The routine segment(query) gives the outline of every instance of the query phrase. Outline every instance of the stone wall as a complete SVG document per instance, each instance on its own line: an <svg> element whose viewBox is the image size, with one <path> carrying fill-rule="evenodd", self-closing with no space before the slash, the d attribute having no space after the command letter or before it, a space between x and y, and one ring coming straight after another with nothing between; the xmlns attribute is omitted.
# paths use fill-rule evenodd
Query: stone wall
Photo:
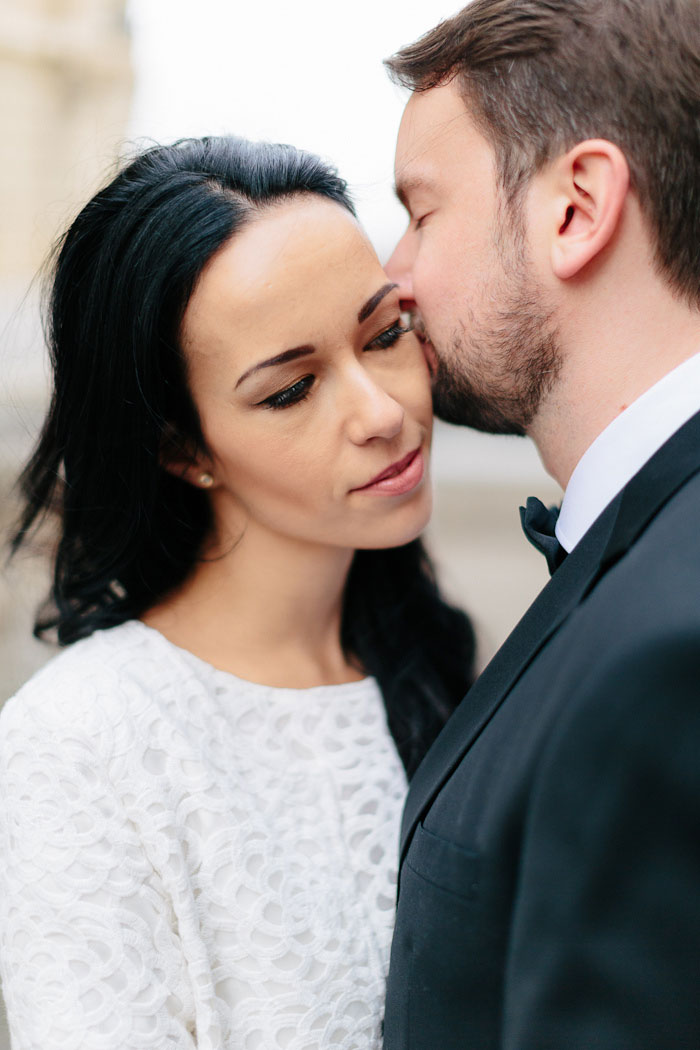
<svg viewBox="0 0 700 1050"><path fill-rule="evenodd" d="M33 274L56 232L113 161L115 146L124 135L131 91L131 72L124 0L4 0L0 9L0 96L3 100L0 142L0 205L2 212L0 251L0 281L15 280Z"/></svg>
<svg viewBox="0 0 700 1050"><path fill-rule="evenodd" d="M132 83L125 0L4 0L0 9L0 160L0 536L4 541L16 508L10 490L19 467L33 443L46 401L46 370L38 311L39 283L36 274L57 234L111 168L126 131ZM0 575L0 702L45 655L45 648L26 640L33 607L45 583L45 570L38 561L22 557L8 568L3 557Z"/></svg>
<svg viewBox="0 0 700 1050"><path fill-rule="evenodd" d="M36 272L58 233L110 169L126 130L132 82L125 0L2 0L0 7L0 301L0 540L4 545L0 557L0 704L51 652L30 637L34 609L46 586L47 569L40 559L24 557L7 566L4 543L17 507L10 491L19 466L34 439L46 400L46 375L38 317ZM0 1050L8 1045L0 1006Z"/></svg>

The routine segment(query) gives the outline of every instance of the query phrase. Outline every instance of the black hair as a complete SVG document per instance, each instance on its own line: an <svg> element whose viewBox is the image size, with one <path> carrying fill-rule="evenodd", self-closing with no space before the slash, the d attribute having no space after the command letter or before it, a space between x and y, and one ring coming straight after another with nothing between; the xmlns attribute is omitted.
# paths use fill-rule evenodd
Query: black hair
<svg viewBox="0 0 700 1050"><path fill-rule="evenodd" d="M57 510L58 538L50 598L37 617L35 633L39 638L54 629L62 646L140 615L185 581L213 524L208 494L165 470L161 464L164 443L204 448L198 414L190 396L179 335L184 312L198 278L208 260L262 209L297 194L317 194L355 214L344 180L318 158L289 146L254 143L232 137L209 137L153 147L136 156L82 210L58 244L52 269L46 330L54 377L53 396L38 444L20 479L24 505L12 549L17 550L48 512ZM474 650L473 630L465 615L443 602L420 540L398 549L356 552L346 588L342 640L347 653L378 680L387 706L388 723L410 774L471 681Z"/></svg>

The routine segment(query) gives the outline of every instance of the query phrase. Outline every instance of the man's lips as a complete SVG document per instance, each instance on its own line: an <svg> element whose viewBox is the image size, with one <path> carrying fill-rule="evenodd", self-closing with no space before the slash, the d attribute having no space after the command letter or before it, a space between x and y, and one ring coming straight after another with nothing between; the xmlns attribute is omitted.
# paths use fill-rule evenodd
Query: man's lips
<svg viewBox="0 0 700 1050"><path fill-rule="evenodd" d="M364 485L350 491L361 491L375 487L380 487L384 490L396 492L408 491L418 483L422 477L423 471L423 459L420 446L419 446L381 472Z"/></svg>

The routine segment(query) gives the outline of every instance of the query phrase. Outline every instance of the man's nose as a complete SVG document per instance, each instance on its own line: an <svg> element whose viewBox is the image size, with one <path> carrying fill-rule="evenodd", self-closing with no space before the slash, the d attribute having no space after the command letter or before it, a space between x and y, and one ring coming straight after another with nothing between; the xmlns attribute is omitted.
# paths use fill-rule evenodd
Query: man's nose
<svg viewBox="0 0 700 1050"><path fill-rule="evenodd" d="M414 302L413 281L413 254L410 235L408 231L399 241L385 267L388 277L398 285L399 292L402 308Z"/></svg>

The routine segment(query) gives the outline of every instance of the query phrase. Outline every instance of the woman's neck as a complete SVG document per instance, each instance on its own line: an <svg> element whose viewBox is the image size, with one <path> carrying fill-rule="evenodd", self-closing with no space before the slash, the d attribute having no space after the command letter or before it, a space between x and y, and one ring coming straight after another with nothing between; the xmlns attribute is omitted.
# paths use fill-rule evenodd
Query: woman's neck
<svg viewBox="0 0 700 1050"><path fill-rule="evenodd" d="M217 547L212 544L181 587L143 615L142 620L176 644L215 666L248 680L279 687L304 688L359 679L363 674L348 663L340 644L343 592L354 552L306 544L250 525L238 541Z"/></svg>

